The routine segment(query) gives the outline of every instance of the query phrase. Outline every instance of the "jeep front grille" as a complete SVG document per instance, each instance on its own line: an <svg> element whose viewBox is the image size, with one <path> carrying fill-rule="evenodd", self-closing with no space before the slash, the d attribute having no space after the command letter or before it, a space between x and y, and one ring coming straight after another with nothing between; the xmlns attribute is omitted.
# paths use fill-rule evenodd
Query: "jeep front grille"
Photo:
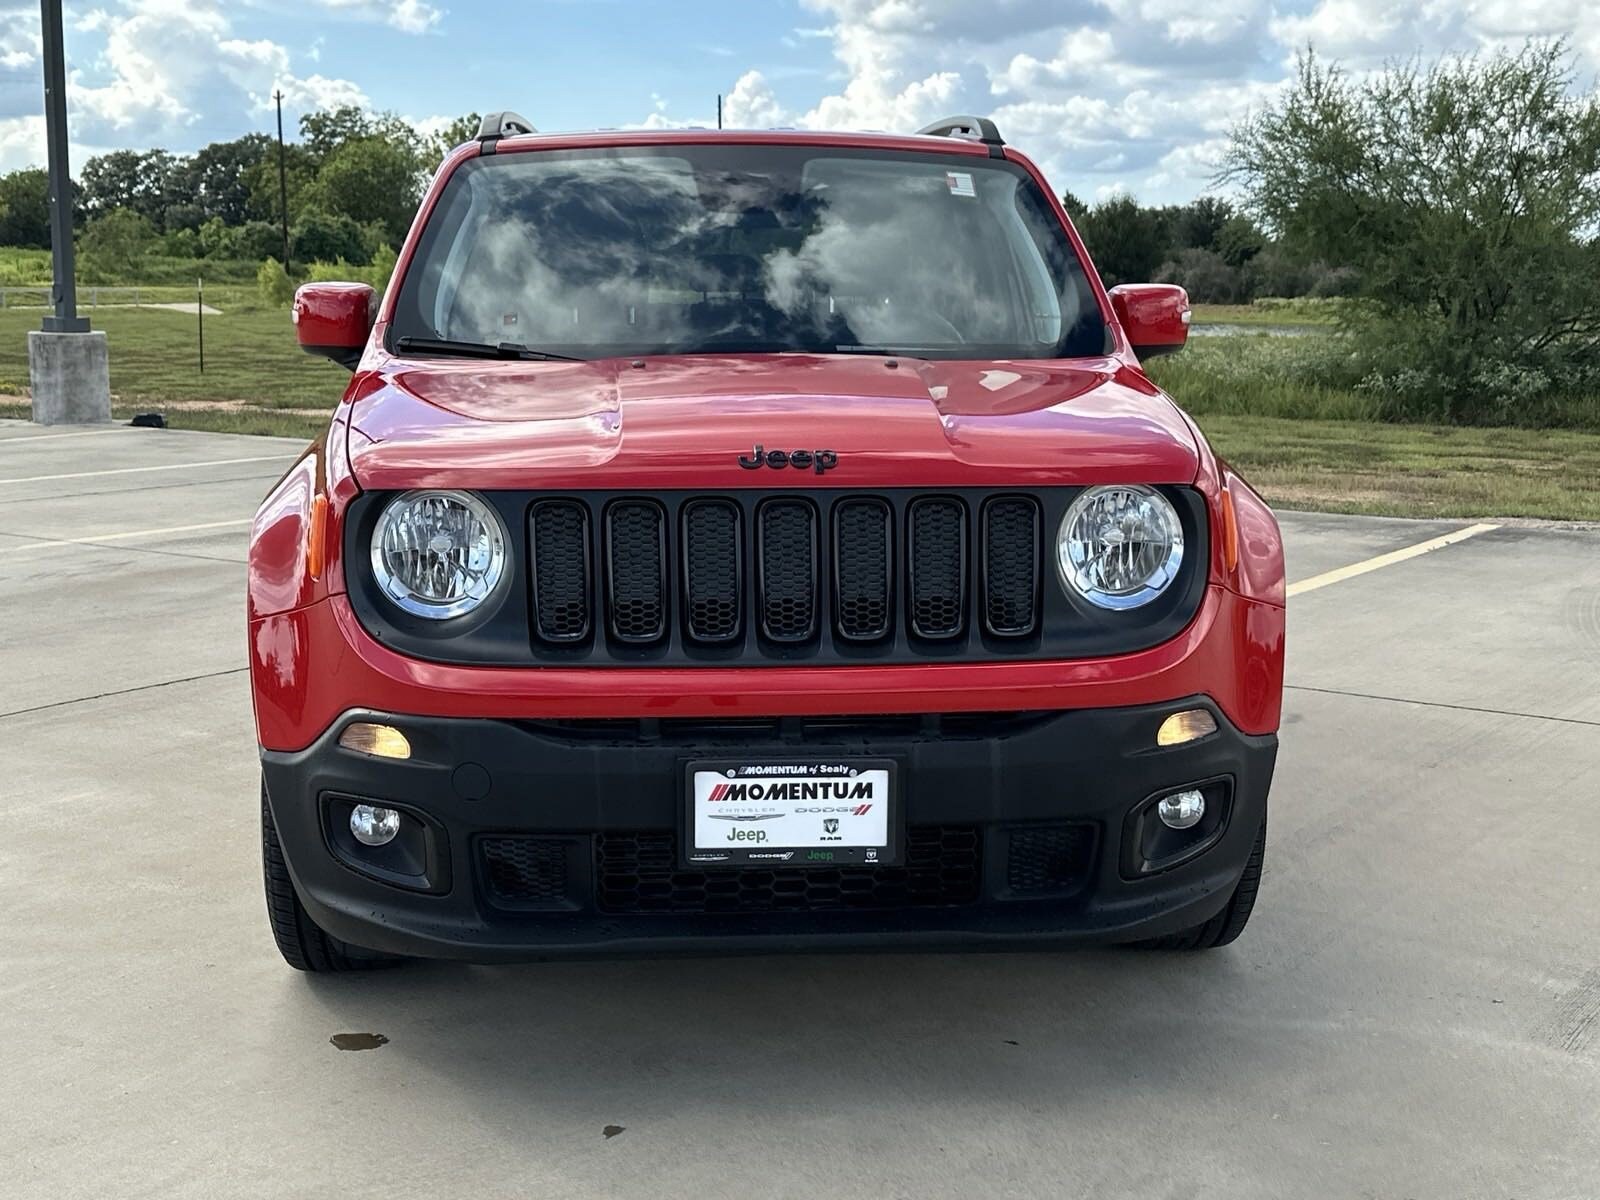
<svg viewBox="0 0 1600 1200"><path fill-rule="evenodd" d="M848 657L873 657L903 645L935 657L975 638L991 643L1019 642L1039 632L1042 512L1038 499L1024 495L925 495L883 496L732 493L727 495L666 497L553 497L533 503L528 524L534 642L552 650L581 644L625 661L666 648L713 661L732 652L780 661L835 650ZM597 579L590 565L604 565Z"/></svg>
<svg viewBox="0 0 1600 1200"><path fill-rule="evenodd" d="M815 635L819 575L817 517L811 503L801 499L777 498L764 501L759 508L759 570L758 581L762 635L776 643L804 643Z"/></svg>
<svg viewBox="0 0 1600 1200"><path fill-rule="evenodd" d="M667 543L665 518L660 505L648 500L626 500L613 503L606 512L606 557L608 576L605 596L612 636L622 643L647 643L659 640L666 632Z"/></svg>

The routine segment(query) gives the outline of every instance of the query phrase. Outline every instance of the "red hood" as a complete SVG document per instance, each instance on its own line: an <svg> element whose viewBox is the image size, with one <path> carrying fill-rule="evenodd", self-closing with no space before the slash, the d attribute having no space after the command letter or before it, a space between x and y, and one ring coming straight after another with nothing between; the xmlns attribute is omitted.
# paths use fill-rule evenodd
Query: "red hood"
<svg viewBox="0 0 1600 1200"><path fill-rule="evenodd" d="M480 488L739 488L822 483L812 471L740 469L736 459L759 443L769 450L834 450L839 464L824 477L829 487L1093 484L1107 482L1188 483L1196 477L1198 454L1191 429L1173 405L1141 376L1114 358L1073 361L945 362L842 355L716 355L568 363L387 360L358 390L352 418L351 459L358 482L373 490L447 485Z"/></svg>

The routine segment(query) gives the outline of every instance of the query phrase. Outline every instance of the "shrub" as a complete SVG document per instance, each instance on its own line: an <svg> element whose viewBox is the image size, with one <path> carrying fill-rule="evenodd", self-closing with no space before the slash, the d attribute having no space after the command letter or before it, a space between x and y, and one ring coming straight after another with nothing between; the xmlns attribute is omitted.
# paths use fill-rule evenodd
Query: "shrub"
<svg viewBox="0 0 1600 1200"><path fill-rule="evenodd" d="M261 264L256 273L257 289L262 299L270 305L279 307L286 306L293 301L295 286L282 263L275 258L269 256Z"/></svg>
<svg viewBox="0 0 1600 1200"><path fill-rule="evenodd" d="M88 223L80 239L80 247L90 277L131 278L135 268L159 239L155 229L146 217L127 209L117 208Z"/></svg>
<svg viewBox="0 0 1600 1200"><path fill-rule="evenodd" d="M1592 386L1600 354L1600 155L1600 94L1578 90L1569 52L1560 44L1529 42L1520 52L1445 59L1426 69L1415 61L1354 80L1306 55L1284 97L1234 131L1230 176L1243 187L1253 211L1306 261L1344 262L1360 273L1307 280L1305 288L1265 288L1283 294L1355 292L1364 302L1343 310L1352 345L1367 364L1361 385L1393 414L1459 421L1496 421L1562 405L1548 398Z"/></svg>
<svg viewBox="0 0 1600 1200"><path fill-rule="evenodd" d="M312 210L303 214L293 227L291 239L295 261L303 263L331 263L341 260L365 266L370 260L370 253L360 225L349 217Z"/></svg>
<svg viewBox="0 0 1600 1200"><path fill-rule="evenodd" d="M283 238L281 226L258 220L252 220L234 230L234 245L236 257L253 261L259 261L283 254Z"/></svg>
<svg viewBox="0 0 1600 1200"><path fill-rule="evenodd" d="M1192 302L1203 303L1232 304L1248 302L1251 297L1249 281L1244 271L1228 264L1219 252L1203 249L1188 249L1180 252L1176 260L1165 264L1154 274L1154 281L1177 283L1185 288Z"/></svg>

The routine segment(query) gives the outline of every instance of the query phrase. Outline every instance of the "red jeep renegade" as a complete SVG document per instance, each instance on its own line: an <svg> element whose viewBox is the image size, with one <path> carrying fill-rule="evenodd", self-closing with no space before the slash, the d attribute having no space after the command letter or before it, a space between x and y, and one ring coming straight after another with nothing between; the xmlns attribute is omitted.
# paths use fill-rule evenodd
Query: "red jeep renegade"
<svg viewBox="0 0 1600 1200"><path fill-rule="evenodd" d="M1133 942L1197 949L1225 945L1243 930L1259 885L1282 687L1285 574L1274 516L1141 369L1141 359L1183 346L1190 312L1179 287L1104 287L1041 173L981 118L951 118L913 136L695 131L539 136L515 114L497 114L439 170L381 300L365 285L308 284L294 301L299 343L355 372L330 425L259 509L249 554L248 615L268 908L278 947L295 968L340 971L413 956L499 961L556 954Z"/></svg>

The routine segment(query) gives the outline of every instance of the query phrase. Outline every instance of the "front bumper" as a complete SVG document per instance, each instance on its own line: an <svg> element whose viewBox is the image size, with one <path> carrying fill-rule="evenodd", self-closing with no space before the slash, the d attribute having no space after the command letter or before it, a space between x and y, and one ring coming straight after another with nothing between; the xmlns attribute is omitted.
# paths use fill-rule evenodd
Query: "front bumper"
<svg viewBox="0 0 1600 1200"><path fill-rule="evenodd" d="M1176 932L1220 912L1241 875L1265 815L1277 737L1241 734L1208 697L1152 705L1050 712L829 719L532 721L347 712L304 751L262 751L269 803L301 901L318 924L345 942L388 953L485 961L665 950L716 951L1123 941ZM911 858L905 868L787 869L754 873L678 869L674 847L683 814L685 765L699 758L798 756L890 758L898 764L900 810ZM1217 821L1202 841L1145 870L1143 831L1155 797L1201 783ZM370 859L339 829L354 799L399 807L425 830L402 877ZM341 748L337 737L350 720L394 723L412 740L411 760L382 759ZM1198 705L1214 713L1218 732L1184 746L1157 748L1155 732L1169 713Z"/></svg>

